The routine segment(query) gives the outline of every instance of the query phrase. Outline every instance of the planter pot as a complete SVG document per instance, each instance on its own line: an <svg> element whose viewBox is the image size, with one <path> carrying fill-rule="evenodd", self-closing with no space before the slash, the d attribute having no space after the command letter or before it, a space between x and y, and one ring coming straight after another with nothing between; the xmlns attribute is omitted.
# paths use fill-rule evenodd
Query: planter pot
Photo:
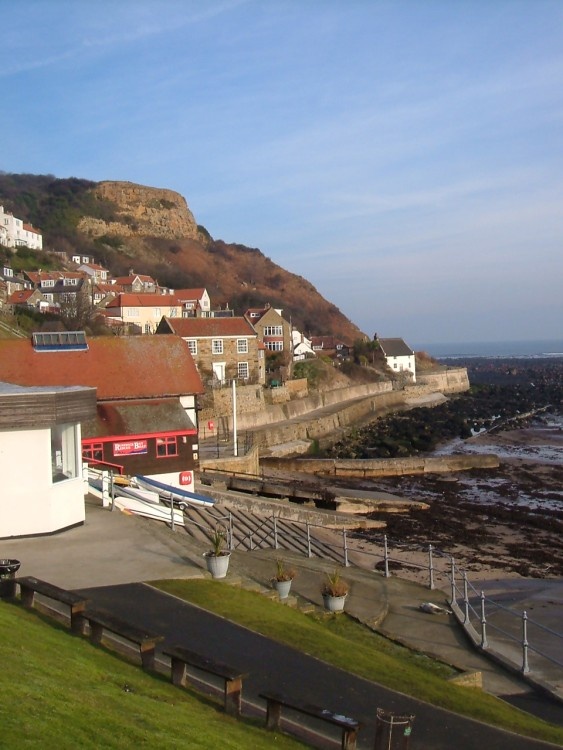
<svg viewBox="0 0 563 750"><path fill-rule="evenodd" d="M280 599L284 599L288 597L291 587L292 583L292 579L284 581L273 580L273 585L277 592Z"/></svg>
<svg viewBox="0 0 563 750"><path fill-rule="evenodd" d="M230 551L217 556L212 553L205 553L204 556L206 560L207 569L211 573L212 577L217 579L226 577L230 559Z"/></svg>
<svg viewBox="0 0 563 750"><path fill-rule="evenodd" d="M330 612L338 612L343 611L347 594L340 596L334 596L326 594L323 594L323 600L325 609Z"/></svg>

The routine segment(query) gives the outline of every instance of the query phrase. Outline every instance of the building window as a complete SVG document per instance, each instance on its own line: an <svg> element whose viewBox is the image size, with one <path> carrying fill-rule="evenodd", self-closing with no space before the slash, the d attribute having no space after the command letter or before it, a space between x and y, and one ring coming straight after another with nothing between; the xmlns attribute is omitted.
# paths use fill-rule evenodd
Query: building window
<svg viewBox="0 0 563 750"><path fill-rule="evenodd" d="M283 326L279 325L280 326L265 326L263 336L283 336Z"/></svg>
<svg viewBox="0 0 563 750"><path fill-rule="evenodd" d="M51 448L52 482L58 482L78 476L79 468L78 431L77 425L73 424L55 425L51 430Z"/></svg>
<svg viewBox="0 0 563 750"><path fill-rule="evenodd" d="M139 309L137 308L129 308L129 309L128 313L129 317L139 317Z"/></svg>
<svg viewBox="0 0 563 750"><path fill-rule="evenodd" d="M215 339L213 340L212 341L212 353L215 354L223 354L223 340L221 339Z"/></svg>
<svg viewBox="0 0 563 750"><path fill-rule="evenodd" d="M82 452L82 457L85 462L99 462L103 461L103 443L97 442L99 443L92 443L83 445Z"/></svg>
<svg viewBox="0 0 563 750"><path fill-rule="evenodd" d="M188 344L188 348L191 355L193 356L197 355L197 340L193 339L189 339L187 342Z"/></svg>
<svg viewBox="0 0 563 750"><path fill-rule="evenodd" d="M246 339L237 339L237 353L240 354L248 353L248 340Z"/></svg>
<svg viewBox="0 0 563 750"><path fill-rule="evenodd" d="M176 436L171 437L164 437L156 439L156 449L157 457L169 457L178 455L177 440Z"/></svg>
<svg viewBox="0 0 563 750"><path fill-rule="evenodd" d="M283 341L268 341L270 342L265 342L265 345L268 350L273 351L283 351Z"/></svg>
<svg viewBox="0 0 563 750"><path fill-rule="evenodd" d="M238 378L246 380L249 378L249 367L248 362L239 362L237 366L238 372Z"/></svg>

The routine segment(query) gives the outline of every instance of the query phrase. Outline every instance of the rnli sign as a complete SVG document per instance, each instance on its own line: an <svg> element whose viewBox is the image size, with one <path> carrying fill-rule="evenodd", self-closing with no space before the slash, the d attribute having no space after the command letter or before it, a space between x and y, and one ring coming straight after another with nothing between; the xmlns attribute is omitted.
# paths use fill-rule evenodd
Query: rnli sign
<svg viewBox="0 0 563 750"><path fill-rule="evenodd" d="M145 454L148 452L148 444L147 440L138 440L134 441L113 443L113 456L121 456Z"/></svg>
<svg viewBox="0 0 563 750"><path fill-rule="evenodd" d="M193 471L184 471L179 474L179 484L182 486L189 486L193 484Z"/></svg>

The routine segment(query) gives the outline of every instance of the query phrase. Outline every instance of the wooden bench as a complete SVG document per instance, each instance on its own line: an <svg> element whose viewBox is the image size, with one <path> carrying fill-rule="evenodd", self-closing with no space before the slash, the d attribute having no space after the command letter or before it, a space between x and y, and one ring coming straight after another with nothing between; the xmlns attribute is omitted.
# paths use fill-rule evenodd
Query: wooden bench
<svg viewBox="0 0 563 750"><path fill-rule="evenodd" d="M84 611L89 600L81 595L69 591L52 584L31 576L15 578L15 582L19 585L20 591L20 598L23 605L28 608L33 608L35 599L35 593L39 594L49 599L60 602L68 606L70 611L71 630L77 634L84 634L84 621L81 615Z"/></svg>
<svg viewBox="0 0 563 750"><path fill-rule="evenodd" d="M164 639L164 636L148 632L144 629L125 621L102 609L92 609L88 608L79 616L89 623L90 639L94 644L102 644L104 631L110 632L128 641L138 645L143 669L150 671L155 671L155 654L156 644Z"/></svg>
<svg viewBox="0 0 563 750"><path fill-rule="evenodd" d="M189 666L224 679L224 704L225 712L234 716L240 716L242 696L242 682L245 674L234 668L201 655L184 647L176 646L162 651L164 655L171 659L171 678L174 685L184 687L187 683L187 667Z"/></svg>
<svg viewBox="0 0 563 750"><path fill-rule="evenodd" d="M280 730L282 706L314 718L322 720L341 729L342 735L341 746L342 750L356 750L357 737L361 724L355 719L303 702L292 699L277 693L261 693L260 697L267 701L267 714L266 725L269 730Z"/></svg>

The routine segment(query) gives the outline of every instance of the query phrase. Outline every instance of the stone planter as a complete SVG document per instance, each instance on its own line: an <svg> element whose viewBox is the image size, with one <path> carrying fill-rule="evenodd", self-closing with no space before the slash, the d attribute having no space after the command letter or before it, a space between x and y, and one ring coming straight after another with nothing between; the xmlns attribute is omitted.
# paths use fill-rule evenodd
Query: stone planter
<svg viewBox="0 0 563 750"><path fill-rule="evenodd" d="M230 552L221 553L220 555L215 555L212 551L204 554L208 571L209 571L214 579L226 578L230 560Z"/></svg>
<svg viewBox="0 0 563 750"><path fill-rule="evenodd" d="M345 601L346 601L347 594L340 596L333 596L329 594L323 594L323 598L324 606L325 610L332 612L340 612L344 610Z"/></svg>
<svg viewBox="0 0 563 750"><path fill-rule="evenodd" d="M273 586L276 590L280 599L286 599L289 595L292 583L292 579L287 580L283 581L279 581L274 579L273 582Z"/></svg>

